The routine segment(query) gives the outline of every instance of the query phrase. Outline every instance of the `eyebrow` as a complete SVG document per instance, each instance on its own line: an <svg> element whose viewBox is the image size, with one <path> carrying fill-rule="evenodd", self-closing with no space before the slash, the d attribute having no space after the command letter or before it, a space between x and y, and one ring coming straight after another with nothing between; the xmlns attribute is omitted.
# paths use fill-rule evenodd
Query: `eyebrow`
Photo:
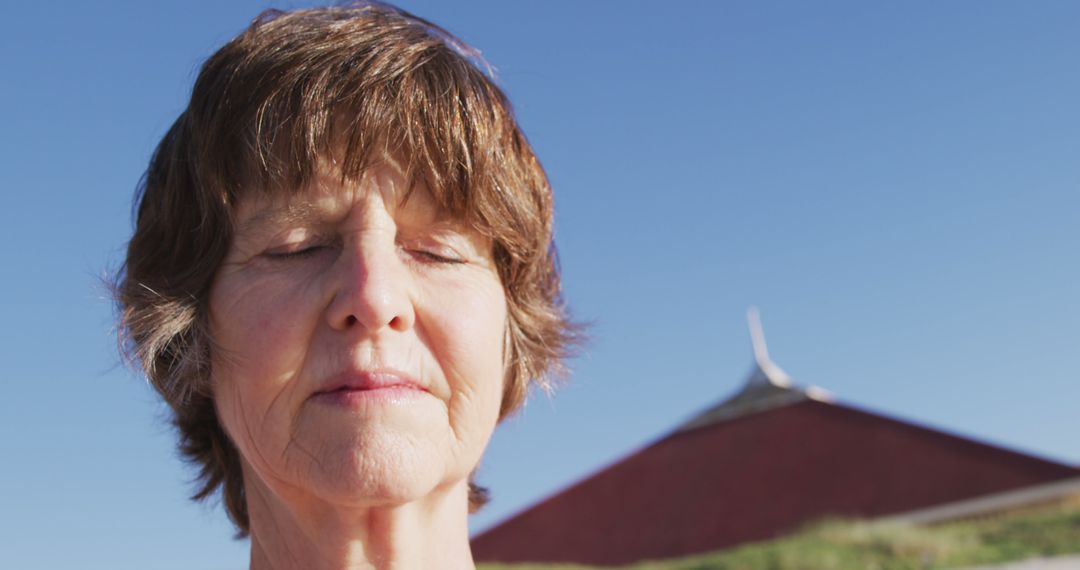
<svg viewBox="0 0 1080 570"><path fill-rule="evenodd" d="M319 218L324 212L307 201L290 204L285 207L267 207L258 211L249 218L241 223L238 228L238 234L249 234L261 230L268 225L289 225L297 223L307 223Z"/></svg>
<svg viewBox="0 0 1080 570"><path fill-rule="evenodd" d="M328 210L306 200L296 200L283 205L274 204L260 209L238 225L238 235L249 235L262 231L267 227L307 224L325 221L330 214ZM418 204L415 200L420 199L418 207L424 210L430 209L433 217L426 223L434 229L445 230L460 230L469 228L463 217L453 215L450 211L435 204L431 196L417 198L410 192L399 201L398 208L409 209L408 204Z"/></svg>

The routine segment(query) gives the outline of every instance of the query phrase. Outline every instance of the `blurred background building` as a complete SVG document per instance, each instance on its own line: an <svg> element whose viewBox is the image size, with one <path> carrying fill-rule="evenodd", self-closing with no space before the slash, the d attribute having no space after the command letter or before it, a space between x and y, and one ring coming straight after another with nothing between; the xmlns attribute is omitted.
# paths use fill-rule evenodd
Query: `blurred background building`
<svg viewBox="0 0 1080 570"><path fill-rule="evenodd" d="M770 359L755 309L749 313L756 363L741 390L695 416L655 442L495 526L472 540L477 561L523 562L527 561L617 565L652 559L675 558L783 536L808 523L831 517L879 518L920 523L934 523L1028 506L1080 495L1080 469L1013 450L940 431L838 401L821 388L798 386Z"/></svg>

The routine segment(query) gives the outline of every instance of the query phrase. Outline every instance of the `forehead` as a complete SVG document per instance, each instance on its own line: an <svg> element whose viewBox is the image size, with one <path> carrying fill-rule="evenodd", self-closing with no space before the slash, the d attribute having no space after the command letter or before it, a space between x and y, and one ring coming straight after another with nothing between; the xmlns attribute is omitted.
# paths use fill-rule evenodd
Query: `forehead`
<svg viewBox="0 0 1080 570"><path fill-rule="evenodd" d="M436 200L421 177L410 180L399 161L386 157L372 163L358 178L347 177L330 161L321 161L307 184L298 189L269 192L250 191L243 194L236 205L235 218L240 232L252 231L268 225L312 221L333 221L338 218L343 218L357 205L377 203L396 213L401 213L430 222L460 221Z"/></svg>

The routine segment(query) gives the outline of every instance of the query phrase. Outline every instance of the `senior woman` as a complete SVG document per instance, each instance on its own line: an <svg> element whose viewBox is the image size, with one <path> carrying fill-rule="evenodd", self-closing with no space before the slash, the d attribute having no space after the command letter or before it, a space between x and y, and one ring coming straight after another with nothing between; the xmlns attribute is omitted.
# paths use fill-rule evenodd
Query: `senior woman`
<svg viewBox="0 0 1080 570"><path fill-rule="evenodd" d="M471 480L495 425L522 404L531 384L546 385L577 333L563 311L552 243L552 196L545 174L477 53L429 22L383 4L356 4L343 7L265 14L203 64L188 106L158 145L142 184L136 225L118 287L127 346L174 414L182 454L201 471L196 500L220 493L239 534L251 536L251 568L471 568L466 516L486 502L486 493Z"/></svg>

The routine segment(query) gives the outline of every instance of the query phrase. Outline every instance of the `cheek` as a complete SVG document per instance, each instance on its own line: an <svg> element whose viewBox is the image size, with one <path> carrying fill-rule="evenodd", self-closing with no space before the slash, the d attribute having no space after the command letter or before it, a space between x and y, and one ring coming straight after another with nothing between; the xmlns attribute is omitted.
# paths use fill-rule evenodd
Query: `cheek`
<svg viewBox="0 0 1080 570"><path fill-rule="evenodd" d="M432 309L427 315L429 324L426 329L433 355L438 362L448 385L450 396L448 404L450 426L461 443L484 443L494 429L501 400L504 371L503 346L507 316L506 302L501 285L497 280L481 283L469 283L439 291L440 302L432 303Z"/></svg>
<svg viewBox="0 0 1080 570"><path fill-rule="evenodd" d="M448 339L449 347L457 364L473 373L460 378L463 382L480 390L500 387L503 369L503 346L507 317L505 301L501 288L488 288L485 292L472 295L460 295L453 310L443 317L450 322L453 329L452 334Z"/></svg>
<svg viewBox="0 0 1080 570"><path fill-rule="evenodd" d="M211 362L227 370L243 370L246 374L267 381L289 373L290 362L301 356L305 343L299 341L310 326L304 317L303 298L268 289L236 288L211 297L210 328L214 343Z"/></svg>
<svg viewBox="0 0 1080 570"><path fill-rule="evenodd" d="M305 356L307 344L304 340L314 325L305 306L305 296L270 282L253 286L240 279L231 279L227 276L215 283L210 296L210 331L214 342L211 352L211 379L220 418L223 426L246 457L262 455L251 451L269 452L280 440L287 439L288 411L275 405L289 400L281 397L296 387L293 380L299 375ZM280 427L267 432L265 426Z"/></svg>

